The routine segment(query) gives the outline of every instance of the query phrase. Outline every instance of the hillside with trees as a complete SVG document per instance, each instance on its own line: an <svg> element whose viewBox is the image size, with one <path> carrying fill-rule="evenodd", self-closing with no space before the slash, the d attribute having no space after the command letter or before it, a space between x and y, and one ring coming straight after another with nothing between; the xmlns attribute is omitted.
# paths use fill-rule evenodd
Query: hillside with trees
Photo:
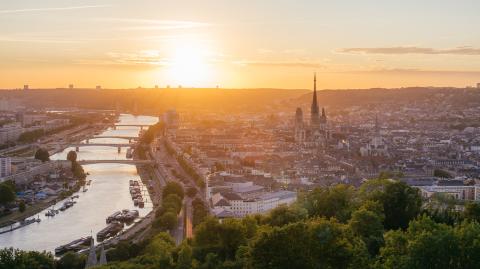
<svg viewBox="0 0 480 269"><path fill-rule="evenodd" d="M283 206L275 209L266 215L248 216L242 219L225 219L221 221L209 216L195 227L194 238L176 246L171 236L166 232L161 231L147 240L139 243L122 242L107 252L109 263L95 268L140 268L180 269L185 268L251 269L284 268L425 268L480 268L480 223L480 205L467 203L465 212L459 213L452 209L446 209L440 213L423 206L418 190L397 181L381 179L367 181L359 188L343 185L315 189L311 192L300 194L297 203L289 207ZM0 254L0 268L27 268L22 266L41 263L44 268L60 268L59 264L73 264L71 268L83 268L84 257L70 254L55 262L49 254L4 250ZM172 184L165 192L165 202L170 205L157 213L160 219L167 212L178 211L177 205L183 196ZM156 225L168 222L159 221Z"/></svg>

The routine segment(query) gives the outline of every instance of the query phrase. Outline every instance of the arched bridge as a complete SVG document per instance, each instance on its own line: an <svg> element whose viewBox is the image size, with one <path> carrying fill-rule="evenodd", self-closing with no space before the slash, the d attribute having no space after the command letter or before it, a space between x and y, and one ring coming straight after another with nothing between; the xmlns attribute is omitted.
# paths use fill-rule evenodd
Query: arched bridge
<svg viewBox="0 0 480 269"><path fill-rule="evenodd" d="M115 147L132 147L133 145L134 144L126 143L74 143L72 144L68 144L69 146L74 147L79 147L92 146L96 146Z"/></svg>
<svg viewBox="0 0 480 269"><path fill-rule="evenodd" d="M148 127L147 128L153 124L114 124L113 128L116 129L116 127L140 127L140 128L142 131L144 127Z"/></svg>
<svg viewBox="0 0 480 269"><path fill-rule="evenodd" d="M88 139L93 139L110 138L119 139L123 139L134 140L139 138L135 136L94 136Z"/></svg>
<svg viewBox="0 0 480 269"><path fill-rule="evenodd" d="M121 148L124 147L133 147L134 145L135 144L125 143L62 143L51 143L45 145L61 147L74 147L77 152L79 151L80 147L95 146L113 147L117 147L119 153L121 152Z"/></svg>
<svg viewBox="0 0 480 269"><path fill-rule="evenodd" d="M77 162L82 165L94 164L105 163L109 163L128 164L134 164L132 165L141 164L152 164L156 163L152 160L81 160Z"/></svg>

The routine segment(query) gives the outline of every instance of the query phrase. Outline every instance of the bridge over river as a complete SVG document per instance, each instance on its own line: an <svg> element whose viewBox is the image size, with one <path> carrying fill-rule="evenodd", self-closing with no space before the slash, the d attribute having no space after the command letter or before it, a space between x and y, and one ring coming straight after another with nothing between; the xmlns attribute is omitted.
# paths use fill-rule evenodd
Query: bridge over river
<svg viewBox="0 0 480 269"><path fill-rule="evenodd" d="M56 147L58 148L63 147L63 148L70 147L75 147L75 150L78 152L81 146L82 147L102 146L107 147L117 147L119 153L120 151L121 153L121 148L126 147L132 147L136 145L133 143L47 143L49 144L44 144L44 145Z"/></svg>
<svg viewBox="0 0 480 269"><path fill-rule="evenodd" d="M114 124L113 128L114 128L115 131L117 127L140 127L141 130L143 130L143 128L147 128L151 126L152 125L146 124Z"/></svg>
<svg viewBox="0 0 480 269"><path fill-rule="evenodd" d="M128 164L136 165L139 164L154 164L156 163L152 160L79 160L78 163L82 165L94 164L105 163L109 163Z"/></svg>

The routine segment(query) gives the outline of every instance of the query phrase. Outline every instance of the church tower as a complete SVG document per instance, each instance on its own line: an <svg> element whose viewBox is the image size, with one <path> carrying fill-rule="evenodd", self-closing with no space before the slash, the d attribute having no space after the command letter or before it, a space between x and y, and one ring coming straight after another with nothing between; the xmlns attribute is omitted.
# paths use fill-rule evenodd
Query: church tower
<svg viewBox="0 0 480 269"><path fill-rule="evenodd" d="M304 127L303 117L303 113L301 108L297 108L296 110L295 119L295 132L294 139L295 137L295 142L300 143L301 143L305 142L306 136L306 131Z"/></svg>
<svg viewBox="0 0 480 269"><path fill-rule="evenodd" d="M310 122L311 128L316 129L319 127L320 127L320 122L319 107L317 102L316 83L316 72L314 75L314 90L312 103L311 108L311 117Z"/></svg>

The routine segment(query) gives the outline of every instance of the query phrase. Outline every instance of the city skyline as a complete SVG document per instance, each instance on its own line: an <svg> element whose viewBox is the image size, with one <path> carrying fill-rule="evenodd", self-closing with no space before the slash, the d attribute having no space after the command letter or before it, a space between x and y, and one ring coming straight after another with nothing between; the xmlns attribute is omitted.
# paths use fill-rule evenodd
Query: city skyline
<svg viewBox="0 0 480 269"><path fill-rule="evenodd" d="M314 71L318 73L318 89L425 86L474 86L480 79L480 36L474 34L480 19L476 15L480 4L474 1L438 1L386 3L381 1L344 1L333 3L326 1L265 1L261 3L249 3L216 1L161 3L157 1L65 1L51 0L40 3L36 1L9 1L0 3L0 23L5 26L0 30L0 70L2 77L0 88L21 88L25 83L34 88L67 87L70 83L80 88L93 88L97 85L107 88L127 88L165 86L241 88L311 88L310 78Z"/></svg>

